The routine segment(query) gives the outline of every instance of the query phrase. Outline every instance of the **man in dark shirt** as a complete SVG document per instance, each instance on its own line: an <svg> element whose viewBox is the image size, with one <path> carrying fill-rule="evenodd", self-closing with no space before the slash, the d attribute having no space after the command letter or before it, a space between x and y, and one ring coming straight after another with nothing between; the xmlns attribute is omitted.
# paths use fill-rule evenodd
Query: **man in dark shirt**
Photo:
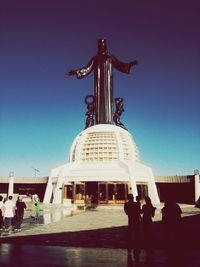
<svg viewBox="0 0 200 267"><path fill-rule="evenodd" d="M18 197L18 199L16 203L16 223L14 229L16 231L20 231L21 229L21 225L23 221L24 213L25 208L26 210L26 205L22 198L20 197Z"/></svg>
<svg viewBox="0 0 200 267"><path fill-rule="evenodd" d="M137 262L139 260L140 246L140 226L141 220L140 213L140 209L137 203L133 201L134 199L133 195L132 194L128 194L128 200L124 205L124 210L126 214L127 216L128 214L128 239L127 237L128 245L128 253L131 254L131 251L133 248L134 252L134 257Z"/></svg>

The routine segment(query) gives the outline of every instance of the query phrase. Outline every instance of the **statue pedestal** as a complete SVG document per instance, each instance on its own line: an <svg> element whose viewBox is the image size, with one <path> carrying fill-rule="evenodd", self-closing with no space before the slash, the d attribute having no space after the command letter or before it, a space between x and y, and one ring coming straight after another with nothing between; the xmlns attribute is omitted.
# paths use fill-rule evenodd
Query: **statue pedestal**
<svg viewBox="0 0 200 267"><path fill-rule="evenodd" d="M128 131L118 126L104 124L100 124L88 128L80 133L73 141L70 152L69 162L52 170L48 182L44 198L44 202L49 203L53 194L53 203L62 203L62 191L61 189L64 183L71 183L72 185L76 183L98 182L98 184L103 182L108 183L112 182L116 184L120 182L128 185L128 193L132 192L134 196L138 196L138 185L146 185L148 189L148 194L155 205L160 203L154 179L154 176L151 168L140 163L138 149L132 137Z"/></svg>

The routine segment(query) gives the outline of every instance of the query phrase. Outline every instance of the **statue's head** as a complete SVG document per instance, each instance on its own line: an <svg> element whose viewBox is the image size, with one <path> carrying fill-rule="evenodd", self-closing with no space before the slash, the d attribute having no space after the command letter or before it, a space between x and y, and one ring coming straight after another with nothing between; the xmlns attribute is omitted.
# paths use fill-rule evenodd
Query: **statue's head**
<svg viewBox="0 0 200 267"><path fill-rule="evenodd" d="M106 54L107 52L107 47L106 40L101 38L98 40L98 54Z"/></svg>

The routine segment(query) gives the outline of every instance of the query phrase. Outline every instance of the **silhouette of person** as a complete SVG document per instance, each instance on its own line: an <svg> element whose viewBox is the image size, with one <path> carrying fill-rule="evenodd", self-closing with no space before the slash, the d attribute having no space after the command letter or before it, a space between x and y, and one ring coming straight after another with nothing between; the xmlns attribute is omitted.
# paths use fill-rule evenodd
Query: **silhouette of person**
<svg viewBox="0 0 200 267"><path fill-rule="evenodd" d="M141 205L141 197L140 196L136 196L136 204L137 204L140 211L140 221L142 221L142 217L141 216L142 212Z"/></svg>
<svg viewBox="0 0 200 267"><path fill-rule="evenodd" d="M168 198L165 202L165 204L161 211L162 213L162 218L164 234L166 244L167 248L171 254L177 255L178 251L181 247L181 242L182 224L181 215L182 211L180 207L173 199L174 198Z"/></svg>
<svg viewBox="0 0 200 267"><path fill-rule="evenodd" d="M152 223L152 218L154 217L156 208L153 206L151 201L150 197L145 197L145 203L142 207L142 212L143 216L142 218L142 222L144 237L144 243L146 252L149 257L153 256L152 244L153 240Z"/></svg>
<svg viewBox="0 0 200 267"><path fill-rule="evenodd" d="M98 40L98 50L96 55L92 57L86 66L80 69L70 70L66 75L76 75L77 78L80 79L84 78L92 72L94 72L94 89L95 103L96 113L95 111L96 124L112 124L113 118L113 68L121 72L129 74L131 69L134 65L138 64L138 60L134 60L128 63L121 62L113 55L108 52L107 47L106 40L102 38Z"/></svg>
<svg viewBox="0 0 200 267"><path fill-rule="evenodd" d="M141 197L140 196L136 196L136 202L138 205L139 209L141 209Z"/></svg>
<svg viewBox="0 0 200 267"><path fill-rule="evenodd" d="M134 258L137 263L139 261L140 245L140 223L141 225L140 216L140 210L137 203L135 201L134 203L134 198L132 194L128 194L128 200L124 205L124 210L126 214L127 216L128 214L128 228L127 235L128 233L127 244L128 254L132 254L131 253L132 248L134 251Z"/></svg>

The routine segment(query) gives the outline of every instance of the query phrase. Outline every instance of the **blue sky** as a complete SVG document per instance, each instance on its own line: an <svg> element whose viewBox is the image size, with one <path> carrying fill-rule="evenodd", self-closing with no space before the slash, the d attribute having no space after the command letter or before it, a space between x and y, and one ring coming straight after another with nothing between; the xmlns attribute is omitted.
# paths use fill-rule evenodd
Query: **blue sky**
<svg viewBox="0 0 200 267"><path fill-rule="evenodd" d="M120 96L124 98L125 111L121 118L136 142L140 152L142 163L152 167L155 175L181 175L193 173L193 169L200 169L200 126L199 121L200 71L200 6L199 1L162 1L126 0L122 1L110 0L95 1L91 0L66 1L62 0L54 1L13 1L9 0L0 2L0 137L0 176L7 176L10 171L14 171L17 177L30 177L35 175L32 167L40 170L39 176L48 176L51 169L67 162L70 145L78 133L84 129L86 107L84 101L85 96L93 93L93 74L79 81L74 77L66 77L65 73L72 68L78 68L84 66L92 56L96 55L98 38L103 37L107 39L108 50L122 61L127 62L137 59L140 63L128 75L114 71L114 97Z"/></svg>

